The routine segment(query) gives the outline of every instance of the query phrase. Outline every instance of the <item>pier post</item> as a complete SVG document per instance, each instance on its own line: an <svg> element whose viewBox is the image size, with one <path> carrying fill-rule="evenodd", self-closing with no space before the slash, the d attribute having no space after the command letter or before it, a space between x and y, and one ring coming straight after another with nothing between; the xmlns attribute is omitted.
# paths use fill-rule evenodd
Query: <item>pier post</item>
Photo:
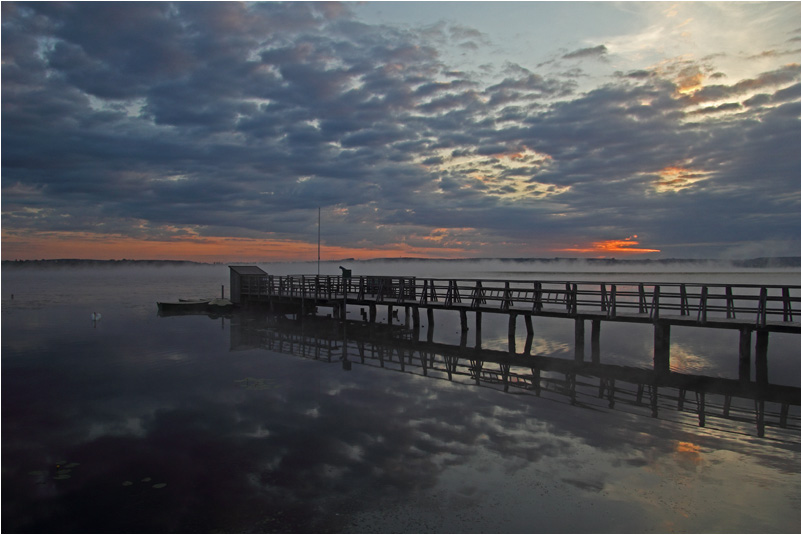
<svg viewBox="0 0 802 535"><path fill-rule="evenodd" d="M670 370L670 323L659 322L654 324L654 369L657 374L667 374Z"/></svg>
<svg viewBox="0 0 802 535"><path fill-rule="evenodd" d="M527 331L527 337L525 342L524 355L531 355L531 351L533 342L533 334L534 336L533 324L531 315L528 314L524 315L525 324Z"/></svg>
<svg viewBox="0 0 802 535"><path fill-rule="evenodd" d="M467 312L463 309L459 309L460 319L460 324L461 332L465 334L468 330Z"/></svg>
<svg viewBox="0 0 802 535"><path fill-rule="evenodd" d="M592 328L591 335L591 359L592 363L597 364L600 362L600 329L601 321L594 319L591 324Z"/></svg>
<svg viewBox="0 0 802 535"><path fill-rule="evenodd" d="M525 324L527 331L527 335L533 335L533 326L532 319L531 315L527 314L524 317Z"/></svg>
<svg viewBox="0 0 802 535"><path fill-rule="evenodd" d="M369 319L370 323L374 323L376 322L377 312L376 304L375 303L371 303L370 305L369 303Z"/></svg>
<svg viewBox="0 0 802 535"><path fill-rule="evenodd" d="M420 318L419 307L417 306L413 306L412 309L412 314L413 330L417 332L420 328Z"/></svg>
<svg viewBox="0 0 802 535"><path fill-rule="evenodd" d="M739 380L742 382L749 382L751 377L751 329L747 328L741 328L740 331L739 356Z"/></svg>
<svg viewBox="0 0 802 535"><path fill-rule="evenodd" d="M584 319L581 317L577 317L575 320L575 360L580 362L584 360L585 346L585 338Z"/></svg>
<svg viewBox="0 0 802 535"><path fill-rule="evenodd" d="M480 350L482 346L482 312L477 310L475 313L475 347Z"/></svg>
<svg viewBox="0 0 802 535"><path fill-rule="evenodd" d="M516 349L516 344L515 340L516 334L516 330L517 316L514 312L509 314L508 329L508 349L510 353L515 353Z"/></svg>
<svg viewBox="0 0 802 535"><path fill-rule="evenodd" d="M769 335L769 331L759 330L758 329L756 338L755 355L755 379L757 383L763 385L768 384L768 375L767 358Z"/></svg>
<svg viewBox="0 0 802 535"><path fill-rule="evenodd" d="M427 308L427 342L431 343L433 341L434 319L434 310L431 308Z"/></svg>

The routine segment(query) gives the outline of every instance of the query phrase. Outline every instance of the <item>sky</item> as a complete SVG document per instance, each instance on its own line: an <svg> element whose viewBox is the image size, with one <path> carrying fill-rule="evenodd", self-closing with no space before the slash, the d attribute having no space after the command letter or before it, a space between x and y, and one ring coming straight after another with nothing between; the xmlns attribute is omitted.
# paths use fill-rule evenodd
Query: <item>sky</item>
<svg viewBox="0 0 802 535"><path fill-rule="evenodd" d="M2 259L92 258L99 259L183 259L207 262L315 260L322 259L398 257L445 258L533 257L658 258L744 258L800 255L800 2L324 2L134 2L2 3L2 8Z"/></svg>

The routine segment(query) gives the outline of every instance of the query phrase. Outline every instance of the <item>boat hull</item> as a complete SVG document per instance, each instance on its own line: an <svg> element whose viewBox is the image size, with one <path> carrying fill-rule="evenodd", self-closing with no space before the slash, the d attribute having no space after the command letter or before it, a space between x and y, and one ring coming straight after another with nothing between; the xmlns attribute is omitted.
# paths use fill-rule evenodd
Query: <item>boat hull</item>
<svg viewBox="0 0 802 535"><path fill-rule="evenodd" d="M176 302L157 302L158 312L164 315L195 314L224 313L233 310L233 303L224 299L213 299L211 300L180 300Z"/></svg>

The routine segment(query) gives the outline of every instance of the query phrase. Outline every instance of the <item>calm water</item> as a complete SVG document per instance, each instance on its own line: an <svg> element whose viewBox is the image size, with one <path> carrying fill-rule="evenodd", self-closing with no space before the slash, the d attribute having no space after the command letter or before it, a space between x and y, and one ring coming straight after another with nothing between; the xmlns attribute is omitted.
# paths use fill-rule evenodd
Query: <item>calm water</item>
<svg viewBox="0 0 802 535"><path fill-rule="evenodd" d="M226 266L47 270L2 270L2 528L3 532L800 532L800 450L799 407L792 407L787 429L776 426L779 407L768 406L765 438L757 437L750 404L740 403L735 420L708 415L705 427L699 427L692 393L681 412L668 393L659 400L659 415L652 418L648 402L634 403L636 385L619 384L619 399L613 408L597 396L598 381L579 377L575 405L563 389L560 374L545 374L541 394L488 381L477 386L464 365L449 379L441 356L434 355L425 376L418 357L399 343L366 337L355 323L348 326L346 350L352 369L342 366L342 332L337 322L270 324L262 317L209 318L205 316L157 317L156 300L218 295L229 277ZM674 371L737 378L738 333L686 328L672 330L672 366ZM707 282L799 283L799 273L513 274L480 264L463 267L465 276ZM652 351L652 330L647 326L603 325L602 363L649 368ZM769 378L772 383L800 386L799 336L770 335ZM537 318L531 353L557 358L573 359L573 323ZM507 318L485 315L482 342L486 349L507 349ZM360 265L354 272L438 275L454 266L393 266ZM435 343L459 344L459 315L436 315ZM316 266L262 266L274 273L313 272ZM519 325L518 352L524 348L526 331ZM719 401L711 397L707 410L720 413ZM359 320L359 309L349 309L349 319Z"/></svg>

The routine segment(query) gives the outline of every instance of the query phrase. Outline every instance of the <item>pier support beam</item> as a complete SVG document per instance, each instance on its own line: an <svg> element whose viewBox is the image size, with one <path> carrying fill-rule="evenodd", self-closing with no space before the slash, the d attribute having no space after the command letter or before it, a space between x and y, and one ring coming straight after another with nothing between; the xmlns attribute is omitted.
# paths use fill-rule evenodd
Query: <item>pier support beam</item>
<svg viewBox="0 0 802 535"><path fill-rule="evenodd" d="M600 362L600 331L601 321L594 319L591 324L592 328L591 333L591 359L592 363L597 364Z"/></svg>
<svg viewBox="0 0 802 535"><path fill-rule="evenodd" d="M433 341L434 321L434 310L431 308L427 308L427 342L431 343Z"/></svg>
<svg viewBox="0 0 802 535"><path fill-rule="evenodd" d="M475 313L475 347L480 350L482 346L482 312L477 310Z"/></svg>
<svg viewBox="0 0 802 535"><path fill-rule="evenodd" d="M461 332L464 333L468 331L467 311L461 308L459 312L460 316L460 324Z"/></svg>
<svg viewBox="0 0 802 535"><path fill-rule="evenodd" d="M739 380L742 382L749 382L751 378L751 329L747 328L742 328L740 331L739 354Z"/></svg>
<svg viewBox="0 0 802 535"><path fill-rule="evenodd" d="M531 351L533 342L533 337L534 333L532 319L531 315L525 315L524 318L527 331L527 336L525 344L524 353L526 355L531 355Z"/></svg>
<svg viewBox="0 0 802 535"><path fill-rule="evenodd" d="M655 323L654 328L654 369L657 374L668 374L670 370L670 323Z"/></svg>
<svg viewBox="0 0 802 535"><path fill-rule="evenodd" d="M575 360L580 362L584 360L585 346L585 334L584 319L580 317L575 319Z"/></svg>
<svg viewBox="0 0 802 535"><path fill-rule="evenodd" d="M755 350L755 381L759 384L765 385L768 384L768 375L767 356L768 350L769 332L758 330L757 332Z"/></svg>
<svg viewBox="0 0 802 535"><path fill-rule="evenodd" d="M369 306L369 319L370 323L374 323L376 322L377 310L376 305L372 302Z"/></svg>
<svg viewBox="0 0 802 535"><path fill-rule="evenodd" d="M508 349L510 353L515 353L516 349L516 331L517 315L513 313L510 313L508 323Z"/></svg>

